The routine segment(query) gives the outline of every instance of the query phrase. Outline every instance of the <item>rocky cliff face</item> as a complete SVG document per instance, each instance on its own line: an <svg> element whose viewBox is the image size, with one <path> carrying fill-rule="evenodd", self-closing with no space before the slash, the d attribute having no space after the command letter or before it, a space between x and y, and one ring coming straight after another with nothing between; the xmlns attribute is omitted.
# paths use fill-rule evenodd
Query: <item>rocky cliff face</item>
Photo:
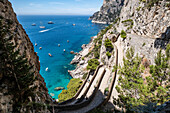
<svg viewBox="0 0 170 113"><path fill-rule="evenodd" d="M52 102L51 98L48 94L48 89L47 91L46 85L43 78L42 77L39 73L40 69L40 65L38 56L37 55L34 51L34 47L25 31L22 26L23 25L20 25L17 19L16 15L13 10L12 7L11 3L7 0L0 0L0 20L2 24L1 27L3 28L1 29L3 32L3 29L8 31L5 36L1 37L3 39L11 37L10 42L13 42L16 47L14 51L19 50L19 54L21 55L25 55L25 56L28 60L28 65L33 67L30 72L34 72L34 78L37 78L34 82L31 87L37 87L29 93L33 93L34 96L30 96L23 99L28 100L27 104L30 103L35 103L41 105L49 104ZM17 88L14 81L10 82L5 76L7 75L0 74L0 112L2 113L6 113L15 112L14 110L13 112L14 98L16 99L20 97L14 97L15 94L11 92L9 92L9 88L14 90ZM24 107L19 110L20 112L24 112L28 111L29 112L28 108L27 108ZM32 110L36 110L37 108L29 108L31 113ZM8 28L2 27L4 26L8 26ZM39 110L37 112L42 110L38 108ZM10 26L7 25L10 24ZM1 73L3 73L4 72L0 72Z"/></svg>
<svg viewBox="0 0 170 113"><path fill-rule="evenodd" d="M169 6L170 2L169 0L125 0L120 1L118 0L104 0L103 6L102 6L100 11L95 13L90 19L92 19L92 22L101 23L112 23L110 26L100 32L88 45L84 46L82 51L76 56L72 62L78 64L75 70L71 71L72 76L78 78L82 78L83 75L87 73L86 67L90 59L95 58L95 51L99 49L99 54L98 61L106 67L112 71L113 67L115 65L114 58L115 60L114 53L114 48L112 52L107 50L105 42L108 38L118 49L118 62L121 67L123 64L123 57L125 57L126 53L129 48L134 48L134 54L139 56L143 59L147 59L150 65L154 64L154 60L159 50L163 48L162 52L165 53L166 44L170 43L170 10ZM113 92L111 97L118 98L118 94L114 86ZM119 75L119 74L117 74L115 85L116 87ZM113 104L113 98L110 98L109 102ZM126 37L121 36L123 30L124 34L125 32ZM114 8L113 5L118 5Z"/></svg>
<svg viewBox="0 0 170 113"><path fill-rule="evenodd" d="M107 30L107 31L102 37L102 44L103 44L107 38L111 40L118 34L123 30L126 32L127 36L126 40L122 39L120 35L118 38L119 44L118 44L122 50L122 55L123 57L126 52L127 48L133 47L135 50L135 54L139 53L138 54L142 57L145 57L149 59L151 63L152 64L153 64L156 54L160 48L165 49L166 45L169 43L170 37L170 16L169 1L167 0L160 1L155 4L151 5L153 6L148 6L148 2L152 3L152 1L144 2L141 1L143 0L104 0L103 5L100 11L96 13L91 17L92 21L92 22L103 23L110 23L113 18L116 14L117 18L114 22L111 28ZM89 55L89 58L85 58L85 60L81 60L81 56L82 57L86 56L82 54L83 51L88 53L93 47L94 49L94 43L93 41L89 44L81 51L79 56L75 56L74 60L72 61L78 63L78 67L71 73L72 75L78 77L80 74L80 78L84 74L82 70L87 66L87 62L92 56ZM106 55L106 48L102 45L100 51L100 58L99 60L105 62L103 63L111 66L114 65L109 63L113 60L112 58L108 59ZM83 63L81 62L84 62L84 66L82 65ZM78 69L83 68L80 70ZM121 62L123 61L118 61Z"/></svg>
<svg viewBox="0 0 170 113"><path fill-rule="evenodd" d="M118 31L122 30L122 29L127 31L127 32L139 35L152 37L153 38L159 38L161 37L161 35L164 39L166 36L162 36L164 32L165 33L169 28L167 27L170 26L170 19L169 21L170 15L170 10L167 4L169 4L169 1L167 0L160 1L156 4L152 6L148 6L149 3L142 2L141 0L125 0L124 3L125 4L122 9L119 18L120 20L118 26L117 24Z"/></svg>
<svg viewBox="0 0 170 113"><path fill-rule="evenodd" d="M124 0L104 0L103 5L98 12L94 13L94 15L89 18L93 20L91 21L94 23L105 23L103 24L109 23L113 23L115 19L119 16L121 9L124 3Z"/></svg>

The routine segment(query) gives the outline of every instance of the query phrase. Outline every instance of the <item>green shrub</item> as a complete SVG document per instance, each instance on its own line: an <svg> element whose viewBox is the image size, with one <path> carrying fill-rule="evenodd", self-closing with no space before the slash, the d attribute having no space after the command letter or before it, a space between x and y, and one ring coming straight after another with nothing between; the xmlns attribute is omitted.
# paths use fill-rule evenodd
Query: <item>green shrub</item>
<svg viewBox="0 0 170 113"><path fill-rule="evenodd" d="M111 53L109 52L110 51L106 52L106 55L109 57L111 57Z"/></svg>
<svg viewBox="0 0 170 113"><path fill-rule="evenodd" d="M142 47L146 45L146 43L144 43L143 42Z"/></svg>
<svg viewBox="0 0 170 113"><path fill-rule="evenodd" d="M128 30L133 28L134 23L132 19L128 19L121 22L124 23L124 26L130 26L126 29Z"/></svg>
<svg viewBox="0 0 170 113"><path fill-rule="evenodd" d="M123 30L122 29L120 36L121 34L121 38L125 39L127 36L126 32Z"/></svg>
<svg viewBox="0 0 170 113"><path fill-rule="evenodd" d="M107 95L108 95L109 90L108 86L106 89L105 87L104 94Z"/></svg>
<svg viewBox="0 0 170 113"><path fill-rule="evenodd" d="M86 79L86 78L88 74L89 73L85 73L82 78L82 79Z"/></svg>
<svg viewBox="0 0 170 113"><path fill-rule="evenodd" d="M59 102L62 102L67 100L73 97L77 92L81 86L83 82L79 79L77 79L73 78L73 80L72 78L67 86L67 90L63 90L58 96Z"/></svg>
<svg viewBox="0 0 170 113"><path fill-rule="evenodd" d="M110 32L110 34L113 34L113 32Z"/></svg>
<svg viewBox="0 0 170 113"><path fill-rule="evenodd" d="M105 92L108 92L109 90L108 86L106 89L105 87Z"/></svg>
<svg viewBox="0 0 170 113"><path fill-rule="evenodd" d="M90 59L88 62L87 70L88 69L95 70L100 63L99 62L97 59Z"/></svg>
<svg viewBox="0 0 170 113"><path fill-rule="evenodd" d="M106 39L104 44L106 48L113 48L112 42L108 39Z"/></svg>
<svg viewBox="0 0 170 113"><path fill-rule="evenodd" d="M141 7L139 7L135 10L140 11Z"/></svg>
<svg viewBox="0 0 170 113"><path fill-rule="evenodd" d="M116 18L113 24L115 24L120 21L120 18Z"/></svg>
<svg viewBox="0 0 170 113"><path fill-rule="evenodd" d="M82 60L84 60L84 57L82 57Z"/></svg>
<svg viewBox="0 0 170 113"><path fill-rule="evenodd" d="M98 51L95 51L94 53L94 57L97 59L99 59L100 55Z"/></svg>

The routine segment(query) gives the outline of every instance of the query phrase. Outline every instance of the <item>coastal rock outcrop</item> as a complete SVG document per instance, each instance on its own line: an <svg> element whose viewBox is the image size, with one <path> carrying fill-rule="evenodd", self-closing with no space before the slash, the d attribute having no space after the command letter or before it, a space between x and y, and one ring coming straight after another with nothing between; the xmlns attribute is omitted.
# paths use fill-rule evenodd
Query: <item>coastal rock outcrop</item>
<svg viewBox="0 0 170 113"><path fill-rule="evenodd" d="M0 20L1 24L0 25L2 28L2 32L0 32L1 38L0 36L1 40L10 39L9 42L13 42L15 48L14 52L19 50L19 55L21 56L25 56L26 59L27 57L28 65L32 67L31 72L33 72L34 77L35 81L29 87L29 88L34 87L36 87L29 92L25 92L31 94L34 96L24 97L24 99L25 100L29 100L25 103L20 102L16 103L18 99L23 98L14 96L20 92L15 91L17 84L15 80L13 80L10 82L11 80L8 79L7 75L4 75L5 72L0 70L0 111L1 113L20 112L32 112L32 110L38 112L42 111L43 112L41 108L35 108L31 107L33 104L38 105L38 104L44 106L48 104L52 103L52 98L49 96L47 88L43 78L40 74L39 72L40 70L40 66L39 59L37 55L34 51L34 47L25 31L22 26L18 21L16 15L13 10L11 3L7 0L0 0ZM13 111L15 106L17 105L22 105L17 109L20 111ZM27 109L25 105L29 104L31 106L27 106ZM3 51L1 52L1 55L3 55ZM0 62L0 69L1 67L2 66ZM17 76L19 75L14 75ZM21 86L24 84L20 85Z"/></svg>
<svg viewBox="0 0 170 113"><path fill-rule="evenodd" d="M91 19L93 23L104 23L102 24L112 23L114 22L116 18L118 18L122 7L124 4L124 0L104 0L103 2L103 6L99 9L101 10L93 14L94 15L89 18L90 19Z"/></svg>

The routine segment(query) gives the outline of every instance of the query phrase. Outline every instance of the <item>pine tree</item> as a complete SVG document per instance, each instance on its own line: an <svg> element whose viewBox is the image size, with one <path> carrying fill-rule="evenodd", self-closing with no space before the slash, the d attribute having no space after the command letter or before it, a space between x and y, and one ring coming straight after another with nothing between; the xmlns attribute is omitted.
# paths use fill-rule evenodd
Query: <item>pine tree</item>
<svg viewBox="0 0 170 113"><path fill-rule="evenodd" d="M169 80L169 75L170 75L169 71L170 71L169 65L170 47L170 43L169 45L168 43L166 51L164 56L161 51L162 50L159 51L155 60L155 65L151 65L150 68L150 76L144 77L142 75L143 71L145 68L141 63L141 58L137 56L139 55L134 56L134 52L132 48L126 52L126 58L123 58L123 66L119 68L119 72L120 76L119 79L118 84L116 87L116 89L120 95L118 100L114 99L114 103L133 111L135 110L138 111L139 106L148 105L148 103L154 103L161 104L167 101L170 96L169 97L168 92L169 84L168 86Z"/></svg>

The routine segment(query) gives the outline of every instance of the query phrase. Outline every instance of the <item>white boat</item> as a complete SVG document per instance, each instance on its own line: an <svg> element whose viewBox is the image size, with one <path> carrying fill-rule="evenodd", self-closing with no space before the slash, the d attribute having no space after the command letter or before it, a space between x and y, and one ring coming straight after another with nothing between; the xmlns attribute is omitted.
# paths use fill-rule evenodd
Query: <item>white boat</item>
<svg viewBox="0 0 170 113"><path fill-rule="evenodd" d="M66 41L69 43L69 40Z"/></svg>
<svg viewBox="0 0 170 113"><path fill-rule="evenodd" d="M37 46L37 43L35 43L35 46Z"/></svg>
<svg viewBox="0 0 170 113"><path fill-rule="evenodd" d="M77 24L72 24L74 26Z"/></svg>
<svg viewBox="0 0 170 113"><path fill-rule="evenodd" d="M40 26L40 28L45 28L45 26Z"/></svg>
<svg viewBox="0 0 170 113"><path fill-rule="evenodd" d="M36 26L35 22L34 24L33 22L32 26Z"/></svg>
<svg viewBox="0 0 170 113"><path fill-rule="evenodd" d="M44 70L47 71L48 71L48 67Z"/></svg>
<svg viewBox="0 0 170 113"><path fill-rule="evenodd" d="M43 47L39 47L40 51L42 48Z"/></svg>
<svg viewBox="0 0 170 113"><path fill-rule="evenodd" d="M58 47L60 47L60 44L58 44Z"/></svg>
<svg viewBox="0 0 170 113"><path fill-rule="evenodd" d="M49 21L48 24L55 24L51 21Z"/></svg>
<svg viewBox="0 0 170 113"><path fill-rule="evenodd" d="M63 51L65 52L67 50L64 49Z"/></svg>

